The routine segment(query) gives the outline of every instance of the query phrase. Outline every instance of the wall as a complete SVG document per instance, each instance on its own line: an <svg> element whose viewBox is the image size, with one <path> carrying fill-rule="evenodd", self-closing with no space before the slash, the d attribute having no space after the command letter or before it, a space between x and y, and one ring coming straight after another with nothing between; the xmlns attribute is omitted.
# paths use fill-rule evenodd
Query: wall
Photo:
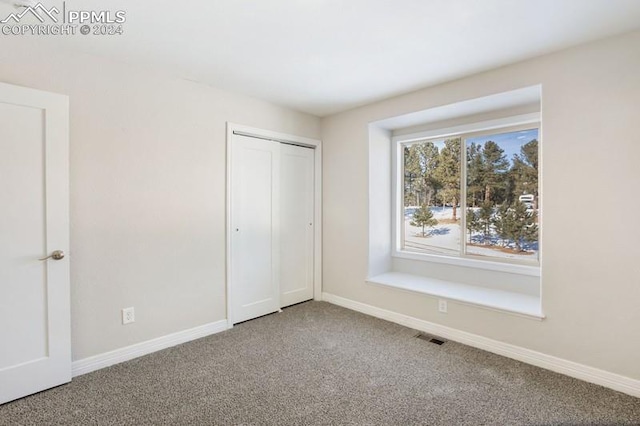
<svg viewBox="0 0 640 426"><path fill-rule="evenodd" d="M640 31L586 45L386 100L322 119L322 136L324 152L324 240L323 291L338 296L533 350L640 380L640 280L639 248L640 227L634 225L634 212L640 211L640 198L635 197L640 153L636 126L640 91ZM543 206L542 255L542 297L546 320L537 321L466 305L450 303L448 315L438 314L436 298L367 284L368 236L369 123L407 113L529 86L542 83L542 202Z"/></svg>
<svg viewBox="0 0 640 426"><path fill-rule="evenodd" d="M27 41L3 37L0 53L0 81L70 95L71 223L72 343L75 360L226 318L225 297L225 166L226 121L313 138L319 138L319 119L257 100L164 75L156 71L131 67L85 55L48 51ZM136 308L136 323L121 326L120 309L130 306Z"/></svg>
<svg viewBox="0 0 640 426"><path fill-rule="evenodd" d="M389 224L392 219L391 200L392 196L391 171L391 132L373 125L369 127L369 156L368 160L369 184L368 188L369 220L368 240L369 252L367 278L390 271L392 266L392 259L390 258L392 234Z"/></svg>

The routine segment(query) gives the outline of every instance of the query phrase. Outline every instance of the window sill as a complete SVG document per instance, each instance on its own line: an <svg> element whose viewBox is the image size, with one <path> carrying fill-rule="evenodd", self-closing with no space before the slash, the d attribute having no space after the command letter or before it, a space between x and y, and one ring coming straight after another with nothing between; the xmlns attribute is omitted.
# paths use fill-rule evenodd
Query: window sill
<svg viewBox="0 0 640 426"><path fill-rule="evenodd" d="M437 297L494 310L540 320L545 318L541 306L541 301L539 297L518 293L440 280L416 275L394 272L387 273L368 278L368 283L386 286Z"/></svg>
<svg viewBox="0 0 640 426"><path fill-rule="evenodd" d="M430 262L448 264L465 267L489 270L538 277L541 275L539 266L534 266L511 263L496 262L488 260L481 260L469 258L455 257L441 255L417 253L408 251L402 251L398 250L392 253L393 257Z"/></svg>

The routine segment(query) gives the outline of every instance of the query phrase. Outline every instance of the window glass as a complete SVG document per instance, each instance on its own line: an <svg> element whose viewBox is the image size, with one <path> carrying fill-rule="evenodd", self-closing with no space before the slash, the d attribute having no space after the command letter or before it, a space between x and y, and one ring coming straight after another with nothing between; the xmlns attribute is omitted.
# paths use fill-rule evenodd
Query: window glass
<svg viewBox="0 0 640 426"><path fill-rule="evenodd" d="M447 140L419 142L404 147L404 225L403 248L408 251L459 256L461 239L460 224L461 142L461 138L445 139Z"/></svg>
<svg viewBox="0 0 640 426"><path fill-rule="evenodd" d="M402 193L403 211L401 231L401 251L461 257L470 257L529 264L538 264L538 205L539 197L538 142L538 128L531 128L479 136L471 134L442 139L419 141L402 145Z"/></svg>
<svg viewBox="0 0 640 426"><path fill-rule="evenodd" d="M467 138L466 143L467 164L466 175L466 205L467 209L466 220L467 235L466 253L474 255L497 258L507 258L526 261L538 261L538 128L519 131Z"/></svg>

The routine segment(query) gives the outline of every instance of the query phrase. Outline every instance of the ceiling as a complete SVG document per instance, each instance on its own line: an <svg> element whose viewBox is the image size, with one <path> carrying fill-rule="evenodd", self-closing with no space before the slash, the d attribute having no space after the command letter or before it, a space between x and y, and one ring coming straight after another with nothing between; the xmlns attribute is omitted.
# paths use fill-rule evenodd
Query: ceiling
<svg viewBox="0 0 640 426"><path fill-rule="evenodd" d="M163 0L66 0L66 9L103 10L125 9L127 16L123 36L98 36L44 37L42 41L58 48L78 50L128 63L161 68L172 75L263 99L314 115L323 116L392 96L437 84L586 42L640 28L640 0L212 0L191 0L183 2ZM46 6L61 5L62 0L41 0ZM0 3L0 12L4 15L12 6Z"/></svg>

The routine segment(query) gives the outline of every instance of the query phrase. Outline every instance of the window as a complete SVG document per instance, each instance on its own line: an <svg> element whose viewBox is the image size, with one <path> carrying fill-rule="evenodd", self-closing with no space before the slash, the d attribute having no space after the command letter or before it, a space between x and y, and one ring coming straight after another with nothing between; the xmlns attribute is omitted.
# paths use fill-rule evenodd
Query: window
<svg viewBox="0 0 640 426"><path fill-rule="evenodd" d="M403 254L470 259L535 266L539 265L539 171L538 158L540 134L538 121L515 125L513 120L506 120L512 124L486 130L479 125L438 132L447 136L414 135L397 138L396 209L398 220L396 224L396 254Z"/></svg>

